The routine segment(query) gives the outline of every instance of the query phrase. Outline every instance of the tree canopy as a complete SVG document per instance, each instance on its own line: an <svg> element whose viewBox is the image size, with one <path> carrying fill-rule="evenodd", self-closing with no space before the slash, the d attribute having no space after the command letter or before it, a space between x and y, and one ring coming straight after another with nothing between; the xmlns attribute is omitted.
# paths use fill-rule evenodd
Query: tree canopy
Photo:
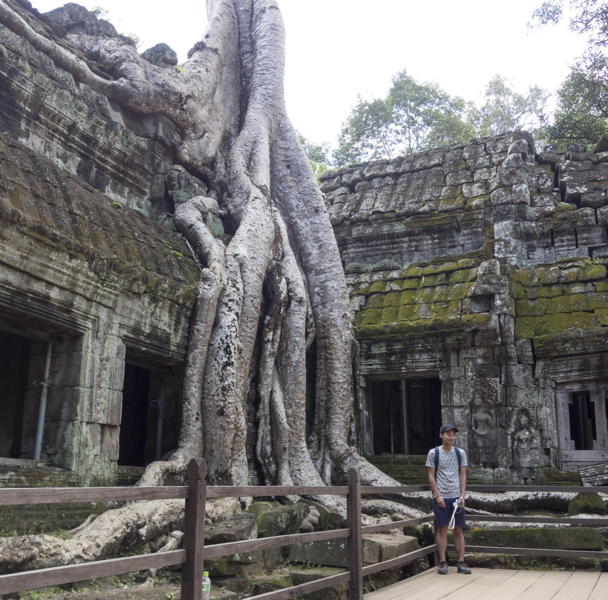
<svg viewBox="0 0 608 600"><path fill-rule="evenodd" d="M535 85L525 94L516 93L505 78L497 75L487 84L484 103L479 107L456 96L451 96L434 83L420 83L402 70L394 78L387 98L368 101L360 98L342 127L334 160L337 165L391 157L467 140L476 137L499 134L505 131L527 129L535 132L545 123L544 107L549 94Z"/></svg>
<svg viewBox="0 0 608 600"><path fill-rule="evenodd" d="M588 46L585 52L572 67L568 76L558 91L558 107L553 121L547 130L547 136L550 143L562 148L573 142L585 145L594 144L602 134L608 133L608 58L606 54L608 43L608 6L602 0L548 0L540 5L534 12L533 23L543 25L554 24L564 18L569 18L570 29L588 37ZM571 10L567 16L567 7Z"/></svg>

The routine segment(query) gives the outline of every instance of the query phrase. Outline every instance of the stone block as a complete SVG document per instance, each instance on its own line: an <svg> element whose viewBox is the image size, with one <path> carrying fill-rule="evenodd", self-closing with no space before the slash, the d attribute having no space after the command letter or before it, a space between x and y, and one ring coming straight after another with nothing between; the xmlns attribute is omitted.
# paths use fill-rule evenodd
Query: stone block
<svg viewBox="0 0 608 600"><path fill-rule="evenodd" d="M608 504L596 493L578 493L568 504L568 515L585 514L608 514Z"/></svg>
<svg viewBox="0 0 608 600"><path fill-rule="evenodd" d="M256 515L257 521L258 537L270 537L285 534L291 534L299 531L301 523L310 511L310 506L303 503L299 503L284 506L274 502L255 502L250 507L248 511Z"/></svg>
<svg viewBox="0 0 608 600"><path fill-rule="evenodd" d="M256 538L257 536L257 518L255 513L242 512L232 516L228 519L208 525L205 529L204 535L206 544L216 544L232 542Z"/></svg>
<svg viewBox="0 0 608 600"><path fill-rule="evenodd" d="M298 569L290 566L289 571L293 585L299 585L341 573L344 570L335 568L316 568ZM341 585L310 593L303 596L307 600L347 600L348 596L348 584L346 583Z"/></svg>
<svg viewBox="0 0 608 600"><path fill-rule="evenodd" d="M485 530L481 529L469 531L467 538L467 543L473 545L558 549L565 550L591 550L602 551L604 542L601 533L596 529L580 527L564 527L560 528L521 528Z"/></svg>
<svg viewBox="0 0 608 600"><path fill-rule="evenodd" d="M372 564L392 559L412 551L418 549L418 541L416 537L408 536L401 534L376 533L378 534L367 534L362 536L362 552L364 564Z"/></svg>
<svg viewBox="0 0 608 600"><path fill-rule="evenodd" d="M326 541L303 543L290 548L290 562L311 564L335 567L341 567L345 568L347 566L346 545L345 540L330 540Z"/></svg>
<svg viewBox="0 0 608 600"><path fill-rule="evenodd" d="M608 244L608 233L606 227L601 225L591 225L593 226L580 227L576 229L578 246L602 246Z"/></svg>

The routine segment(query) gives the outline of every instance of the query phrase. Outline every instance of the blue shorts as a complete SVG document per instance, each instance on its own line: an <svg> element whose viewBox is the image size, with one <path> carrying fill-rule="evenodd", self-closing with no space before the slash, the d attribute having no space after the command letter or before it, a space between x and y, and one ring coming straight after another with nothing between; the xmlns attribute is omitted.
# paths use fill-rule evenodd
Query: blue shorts
<svg viewBox="0 0 608 600"><path fill-rule="evenodd" d="M446 508L441 508L433 498L433 508L435 516L435 525L438 527L448 526L454 509L454 505L458 500L458 498L444 498ZM465 523L465 512L463 508L456 511L455 520L455 526L460 527L464 527Z"/></svg>

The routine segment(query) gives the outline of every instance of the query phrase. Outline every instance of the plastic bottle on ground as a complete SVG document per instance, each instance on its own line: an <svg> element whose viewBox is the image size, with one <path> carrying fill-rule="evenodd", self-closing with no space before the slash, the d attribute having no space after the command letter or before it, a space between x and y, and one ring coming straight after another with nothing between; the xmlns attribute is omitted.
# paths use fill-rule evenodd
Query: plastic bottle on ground
<svg viewBox="0 0 608 600"><path fill-rule="evenodd" d="M202 600L210 600L211 596L211 581L208 571L203 571L202 588Z"/></svg>

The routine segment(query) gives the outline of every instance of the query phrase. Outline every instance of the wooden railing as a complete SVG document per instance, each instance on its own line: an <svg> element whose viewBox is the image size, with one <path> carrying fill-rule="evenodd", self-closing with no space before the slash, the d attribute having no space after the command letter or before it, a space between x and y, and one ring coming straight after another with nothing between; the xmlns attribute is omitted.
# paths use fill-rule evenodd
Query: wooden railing
<svg viewBox="0 0 608 600"><path fill-rule="evenodd" d="M205 486L206 467L193 461L188 466L187 485L163 487L47 488L28 488L0 489L0 505L44 504L82 502L135 501L170 499L185 499L185 515L183 549L10 574L0 576L0 595L53 586L137 571L182 565L181 600L200 600L203 559L213 559L229 555L296 544L341 539L347 540L347 568L345 572L300 585L255 596L250 600L286 600L339 585L348 585L350 600L360 600L363 596L363 577L406 564L416 559L436 552L437 546L433 544L392 559L363 567L362 557L362 535L398 529L433 521L433 515L368 526L361 525L361 497L365 495L382 496L429 490L428 485L387 487L361 486L358 473L354 470L350 472L347 486L310 487L276 486ZM300 533L204 546L204 519L206 498L238 497L324 496L341 496L347 499L347 519L345 528L308 533ZM608 552L481 546L468 546L466 551L475 552L608 559ZM467 519L471 521L534 523L562 523L572 525L608 525L607 518L523 517L468 514ZM521 492L608 492L608 487L552 486L476 486L469 486L468 490L487 493L512 491Z"/></svg>
<svg viewBox="0 0 608 600"><path fill-rule="evenodd" d="M404 486L396 488L361 487L358 472L350 471L348 486L306 487L282 486L205 486L206 467L191 460L187 474L187 485L166 487L28 488L0 489L0 505L10 505L178 499L186 499L183 549L30 571L0 576L0 596L7 594L144 570L182 565L181 600L201 600L203 558L212 559L234 554L303 543L340 539L347 540L347 567L345 572L300 585L255 596L255 600L283 600L300 597L305 594L340 585L348 585L350 600L360 600L363 596L363 577L387 569L397 567L435 552L436 545L431 545L390 560L364 567L362 563L362 534L386 531L431 521L432 515L377 525L361 526L361 494L398 493L423 490L425 486ZM204 546L204 519L206 499L225 497L276 497L293 496L341 496L347 499L347 528L307 533L301 533Z"/></svg>
<svg viewBox="0 0 608 600"><path fill-rule="evenodd" d="M529 555L577 559L586 558L608 560L608 551L576 550L568 550L544 548L533 548L466 545L466 551L470 552L496 554ZM559 524L590 527L603 526L608 526L608 517L572 518L561 516L552 517L532 516L507 516L467 514L466 518L468 522L516 523L529 524ZM502 485L472 485L467 487L468 491L486 493L518 492L575 493L601 493L608 494L608 486L585 487L581 486L536 486L528 485L524 486ZM453 545L448 548L454 550Z"/></svg>

